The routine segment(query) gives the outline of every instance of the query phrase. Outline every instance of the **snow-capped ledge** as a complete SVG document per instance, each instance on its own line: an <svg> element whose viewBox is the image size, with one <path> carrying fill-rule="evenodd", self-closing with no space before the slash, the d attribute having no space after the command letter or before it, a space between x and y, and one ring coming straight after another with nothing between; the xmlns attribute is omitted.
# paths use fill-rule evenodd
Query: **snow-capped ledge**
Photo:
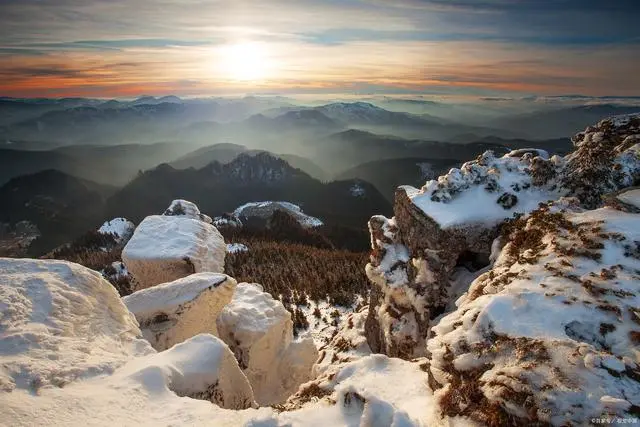
<svg viewBox="0 0 640 427"><path fill-rule="evenodd" d="M225 305L230 302L237 282L232 278L223 274L205 272L195 274L167 283L141 290L123 298L123 302L135 316L140 325L143 335L157 351L162 351L201 333L208 333L218 336L216 320Z"/></svg>

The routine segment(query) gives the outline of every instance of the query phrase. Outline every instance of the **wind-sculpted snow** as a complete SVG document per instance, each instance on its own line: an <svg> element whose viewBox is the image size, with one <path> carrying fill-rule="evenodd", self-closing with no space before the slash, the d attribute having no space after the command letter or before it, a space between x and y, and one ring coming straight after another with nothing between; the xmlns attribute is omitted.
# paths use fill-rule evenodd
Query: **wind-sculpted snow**
<svg viewBox="0 0 640 427"><path fill-rule="evenodd" d="M222 272L224 268L224 262L226 251L226 245L222 236L215 227L205 222L183 216L164 216L154 215L145 218L136 229L134 234L125 247L122 253L123 262L136 281L138 289L142 289L181 278L196 272Z"/></svg>
<svg viewBox="0 0 640 427"><path fill-rule="evenodd" d="M78 265L62 261L44 260L0 259L0 307L2 311L0 318L0 389L3 394L17 389L36 394L42 387L62 387L75 380L112 372L134 355L152 352L148 344L143 341L137 323L121 301L115 289L98 273Z"/></svg>
<svg viewBox="0 0 640 427"><path fill-rule="evenodd" d="M141 290L123 298L125 305L136 317L140 325L143 335L157 351L162 351L201 333L206 333L217 335L216 319L223 309L231 300L236 284L234 279L223 274L215 273L196 273L178 280Z"/></svg>
<svg viewBox="0 0 640 427"><path fill-rule="evenodd" d="M252 385L256 400L259 404L264 405L280 403L295 391L300 384L310 379L311 368L318 356L317 350L311 338L298 341L293 341L293 326L290 313L286 310L280 301L272 298L270 294L263 292L262 287L256 284L240 283L237 287L231 303L226 306L218 318L218 328L220 336L231 348Z"/></svg>

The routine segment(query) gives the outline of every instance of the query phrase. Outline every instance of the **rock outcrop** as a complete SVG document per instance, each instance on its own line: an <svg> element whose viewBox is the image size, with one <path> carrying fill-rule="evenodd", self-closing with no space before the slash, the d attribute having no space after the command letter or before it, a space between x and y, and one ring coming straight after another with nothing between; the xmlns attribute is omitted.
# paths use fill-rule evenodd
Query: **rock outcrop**
<svg viewBox="0 0 640 427"><path fill-rule="evenodd" d="M451 277L457 265L470 260L476 264L488 264L494 241L503 223L514 216L532 212L542 203L566 197L574 197L574 204L590 209L602 205L604 195L632 185L640 180L640 116L625 116L604 120L574 137L575 150L566 157L550 156L542 150L517 150L499 158L488 152L434 180L427 182L423 188L401 187L397 190L393 218L373 217L369 223L373 252L366 272L373 284L367 328L367 337L371 350L405 358L427 355L425 343L432 320L442 314L455 296L452 287Z"/></svg>
<svg viewBox="0 0 640 427"><path fill-rule="evenodd" d="M157 351L162 351L201 333L218 335L216 320L223 309L231 300L236 286L236 281L232 278L223 274L205 272L191 275L174 281L138 291L123 298L123 302L134 315L139 323L143 335Z"/></svg>
<svg viewBox="0 0 640 427"><path fill-rule="evenodd" d="M311 338L298 341L293 341L293 326L290 313L286 310L280 301L272 298L270 294L263 292L262 287L256 284L240 283L237 287L231 303L226 306L218 318L218 329L220 336L233 351L241 367L252 385L256 401L261 405L279 404L296 391L299 385L310 379L312 365L317 360L318 352Z"/></svg>
<svg viewBox="0 0 640 427"><path fill-rule="evenodd" d="M491 270L474 281L469 290L458 302L458 308L433 327L434 337L428 340L430 382L443 415L468 417L477 422L490 425L521 424L583 425L592 419L619 418L636 418L640 410L640 291L640 214L607 207L594 210L565 210L566 203L544 207L507 225L504 238L507 242ZM640 191L634 190L617 195L633 208L640 207Z"/></svg>
<svg viewBox="0 0 640 427"><path fill-rule="evenodd" d="M172 281L199 272L223 272L226 247L222 236L215 227L208 222L192 218L186 215L155 215L147 217L141 222L122 252L122 258L128 270L135 279L137 290ZM189 208L184 212L191 212ZM174 208L179 205L173 204Z"/></svg>

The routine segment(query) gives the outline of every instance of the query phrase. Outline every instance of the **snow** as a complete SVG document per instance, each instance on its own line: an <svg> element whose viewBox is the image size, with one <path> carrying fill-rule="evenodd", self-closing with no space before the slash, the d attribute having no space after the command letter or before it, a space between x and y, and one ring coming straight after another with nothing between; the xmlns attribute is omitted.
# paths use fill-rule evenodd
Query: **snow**
<svg viewBox="0 0 640 427"><path fill-rule="evenodd" d="M530 166L530 157L515 157L509 153L501 158L495 158L490 151L483 155L485 164L479 166L475 161L466 163L459 169L454 168L436 180L428 181L423 188L419 190L409 186L402 187L414 204L444 228L471 224L494 225L516 213L527 213L537 208L540 203L556 199L560 196L553 191L533 185L532 177L527 171ZM517 201L513 206L506 208L497 201L504 193L516 195ZM495 190L487 191L487 185L495 185Z"/></svg>
<svg viewBox="0 0 640 427"><path fill-rule="evenodd" d="M98 230L99 233L104 234L112 234L118 243L123 243L127 241L131 236L134 232L135 226L132 222L124 218L118 217L120 218L115 218L102 224L102 225Z"/></svg>
<svg viewBox="0 0 640 427"><path fill-rule="evenodd" d="M316 426L338 425L383 427L390 426L428 426L440 424L440 419L436 412L436 408L432 393L427 384L427 374L420 369L419 364L378 354L363 357L358 360L334 366L317 379L311 382L329 394L318 401L312 400L297 411L282 413L280 417L281 422L295 425ZM302 385L302 390L309 385ZM332 400L337 403L331 405Z"/></svg>
<svg viewBox="0 0 640 427"><path fill-rule="evenodd" d="M134 314L140 325L143 335L152 345L156 350L161 351L200 333L207 333L218 335L216 320L225 305L230 302L237 282L232 278L223 274L205 272L194 274L174 281L138 291L122 299L125 305Z"/></svg>
<svg viewBox="0 0 640 427"><path fill-rule="evenodd" d="M309 380L312 366L317 358L317 351L312 339L293 341L293 328L290 314L279 301L272 298L270 294L263 292L262 287L256 284L240 283L237 287L232 300L223 310L217 321L219 336L231 347L253 388L255 397L257 402L262 405L281 403L296 390L299 384Z"/></svg>
<svg viewBox="0 0 640 427"><path fill-rule="evenodd" d="M248 252L249 248L245 245L240 243L229 243L226 250L228 254L229 253L235 254L237 253Z"/></svg>
<svg viewBox="0 0 640 427"><path fill-rule="evenodd" d="M530 153L535 156L538 156L544 159L551 159L549 153L545 150L534 148L525 148L521 149L513 150L506 154L505 157L521 157L525 154Z"/></svg>
<svg viewBox="0 0 640 427"><path fill-rule="evenodd" d="M625 203L633 206L640 209L640 189L633 189L635 190L630 190L618 195L616 198Z"/></svg>
<svg viewBox="0 0 640 427"><path fill-rule="evenodd" d="M232 215L227 215L223 216L219 216L214 218L212 223L216 227L228 227L239 228L243 226L243 225L239 218L235 217Z"/></svg>
<svg viewBox="0 0 640 427"><path fill-rule="evenodd" d="M250 396L246 381L237 367L227 347L214 337L201 335L162 353L132 358L130 362L110 373L76 381L62 388L54 387L42 388L37 395L20 390L0 395L2 406L2 424L13 426L97 426L116 425L123 426L140 425L177 426L181 425L224 426L246 425L254 420L275 422L275 415L270 408L238 410L224 409L206 400L186 397L190 395L205 397L214 389L225 401L224 406L243 407ZM50 348L46 353L52 357L59 353ZM213 398L214 403L222 403Z"/></svg>
<svg viewBox="0 0 640 427"><path fill-rule="evenodd" d="M536 226L543 230L542 246L535 251L530 249L515 256L510 253L514 242L507 243L496 260L493 269L477 278L457 303L457 310L445 316L432 329L436 336L426 342L432 358L432 373L442 385L449 384L451 378L471 369L482 369L480 390L490 401L501 402L506 410L519 417L528 417L517 397L501 392L506 387L526 393L539 410L535 416L554 425L570 423L580 424L609 410L619 417L629 416L628 408L640 402L640 386L633 376L640 365L640 358L634 336L637 332L637 319L632 318L640 303L637 285L640 280L640 259L633 252L640 238L640 215L605 208L595 210L568 212L561 215L574 226L552 230L530 218L525 229L534 236ZM567 253L560 248L574 247L586 249L583 239L594 240L588 246L593 256ZM453 371L447 361L452 357L454 361Z"/></svg>
<svg viewBox="0 0 640 427"><path fill-rule="evenodd" d="M293 216L302 226L311 228L314 227L319 227L323 225L322 220L303 213L302 209L299 206L289 202L283 201L263 201L259 202L251 202L240 206L233 212L233 216L241 219L255 217L266 219L270 218L276 210L281 210L286 212Z"/></svg>
<svg viewBox="0 0 640 427"><path fill-rule="evenodd" d="M198 207L192 202L185 200L181 199L177 199L172 201L170 205L165 211L162 215L169 216L184 216L188 218L199 220L211 224L213 220L208 216L201 213Z"/></svg>
<svg viewBox="0 0 640 427"><path fill-rule="evenodd" d="M22 390L35 393L42 387L60 387L79 378L85 378L109 373L126 362L132 355L152 352L148 344L139 338L140 332L134 318L122 303L115 289L95 271L67 262L50 260L0 259L0 307L2 314L0 318L0 391Z"/></svg>
<svg viewBox="0 0 640 427"><path fill-rule="evenodd" d="M196 272L223 272L226 247L222 236L215 227L205 222L183 216L162 216L154 215L145 218L136 229L132 237L123 250L122 255L124 263L137 282L139 290L161 283L169 282Z"/></svg>
<svg viewBox="0 0 640 427"><path fill-rule="evenodd" d="M164 376L164 385L179 396L186 396L208 400L223 408L232 409L245 409L251 407L253 403L253 392L247 379L241 371L233 354L225 343L215 336L208 334L199 334L162 352L134 359L115 373L114 378L132 378L144 383L155 384L158 375Z"/></svg>
<svg viewBox="0 0 640 427"><path fill-rule="evenodd" d="M0 354L1 377L0 402L3 425L99 426L110 425L136 425L271 426L280 425L303 426L350 426L354 425L393 426L432 425L425 421L431 402L425 375L417 364L376 355L335 367L335 374L327 384L337 402L322 401L277 414L272 408L250 409L254 405L251 386L228 346L211 334L200 334L157 354L141 336L135 321L112 287L95 272L77 265L58 261L4 260L0 262L1 323ZM316 351L312 343L308 341L293 342L273 359L269 367L284 378L284 387L294 392L302 379L295 372L309 370L315 358L309 360L309 354ZM237 333L264 330L264 322L273 326L273 315L285 310L259 293L261 288L251 285L251 289L240 299L246 304L258 303L256 308L236 306L235 312L246 310L259 317L257 323L243 317ZM184 293L157 292L172 306L187 299ZM267 346L251 349L254 355L260 356L273 350L274 340L261 342ZM148 302L138 301L142 312L159 300L150 298Z"/></svg>
<svg viewBox="0 0 640 427"><path fill-rule="evenodd" d="M106 279L117 280L129 276L129 273L125 265L120 261L115 261L111 263L111 266L115 272L114 274L110 274L104 270L99 271Z"/></svg>

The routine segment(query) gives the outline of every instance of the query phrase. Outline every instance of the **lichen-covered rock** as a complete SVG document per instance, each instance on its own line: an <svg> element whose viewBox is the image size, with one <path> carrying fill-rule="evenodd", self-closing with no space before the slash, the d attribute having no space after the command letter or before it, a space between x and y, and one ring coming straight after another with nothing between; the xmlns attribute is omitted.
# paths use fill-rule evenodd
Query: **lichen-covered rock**
<svg viewBox="0 0 640 427"><path fill-rule="evenodd" d="M158 284L172 281L199 272L223 272L226 252L226 245L222 236L214 226L202 221L184 216L174 216L154 215L145 218L136 229L133 235L123 250L122 255L123 262L136 281L136 290L147 288Z"/></svg>
<svg viewBox="0 0 640 427"><path fill-rule="evenodd" d="M237 282L232 278L223 274L205 272L191 275L174 281L138 291L123 298L123 302L135 316L140 325L143 335L157 351L165 350L194 336L203 333L218 335L216 324L216 319L226 305L231 301Z"/></svg>
<svg viewBox="0 0 640 427"><path fill-rule="evenodd" d="M217 321L219 335L231 348L253 388L256 401L261 405L279 404L296 391L300 384L310 379L312 365L316 361L318 352L311 338L299 341L293 341L293 326L290 313L286 310L280 301L272 298L270 294L263 292L262 287L256 284L240 283L237 287L232 300L223 310Z"/></svg>
<svg viewBox="0 0 640 427"><path fill-rule="evenodd" d="M430 321L443 313L454 296L451 277L457 265L470 258L481 264L483 260L488 264L493 242L504 222L515 215L527 214L549 201L562 199L589 209L603 205L603 195L640 183L640 114L604 120L574 137L575 150L566 157L550 156L545 151L533 149L517 150L499 158L488 152L434 180L429 181L420 189L404 186L395 191L394 218L373 217L369 223L373 251L367 273L374 286L371 295L369 317L367 321L367 337L372 350L406 358L425 355L424 339L428 335Z"/></svg>
<svg viewBox="0 0 640 427"><path fill-rule="evenodd" d="M504 238L507 242L491 270L475 280L466 295L459 300L457 309L432 328L435 336L427 341L430 356L429 375L442 415L467 417L481 424L496 425L529 425L533 424L584 425L595 419L636 417L640 408L640 296L640 215L607 207L589 211L564 211L565 205L556 206L552 204L506 225ZM637 204L637 193L627 196Z"/></svg>

